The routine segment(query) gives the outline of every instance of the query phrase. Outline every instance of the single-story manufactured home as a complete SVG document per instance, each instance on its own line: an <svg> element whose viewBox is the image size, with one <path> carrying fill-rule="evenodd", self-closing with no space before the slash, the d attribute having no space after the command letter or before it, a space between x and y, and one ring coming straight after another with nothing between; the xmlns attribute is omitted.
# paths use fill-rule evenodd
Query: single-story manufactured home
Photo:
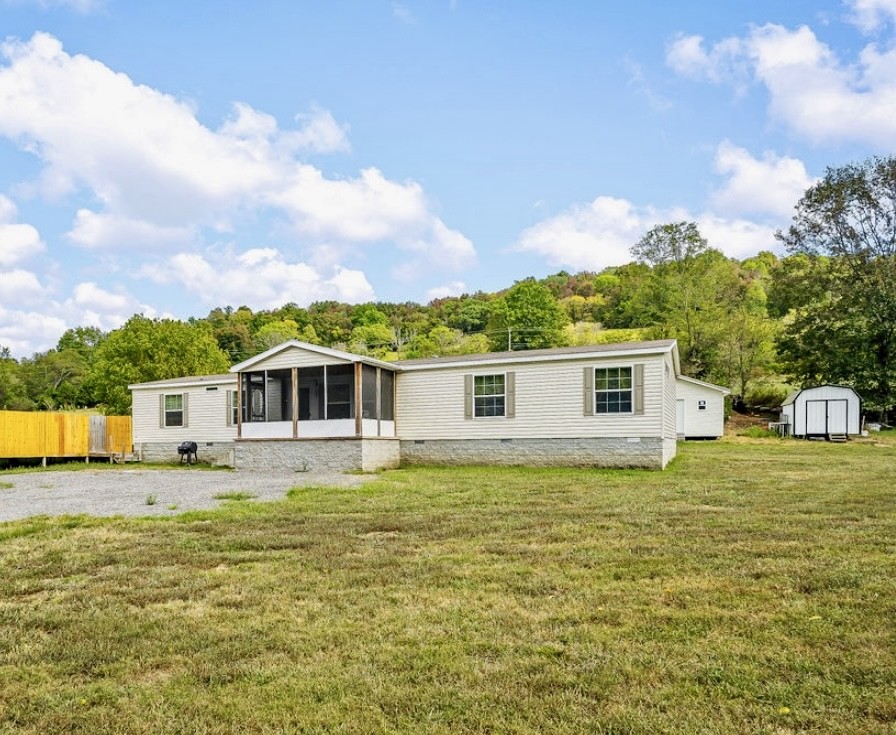
<svg viewBox="0 0 896 735"><path fill-rule="evenodd" d="M781 407L780 422L786 428L785 433L796 437L807 438L845 438L861 434L861 398L852 387L828 384L794 391L786 398Z"/></svg>
<svg viewBox="0 0 896 735"><path fill-rule="evenodd" d="M145 460L175 459L177 446L186 440L198 442L200 458L240 468L307 470L371 470L413 463L547 465L663 468L675 455L677 438L688 435L691 422L696 436L720 435L725 388L681 378L677 342L668 340L443 357L390 362L291 340L233 366L229 374L179 378L132 385L134 452ZM686 401L683 414L677 400L681 390Z"/></svg>

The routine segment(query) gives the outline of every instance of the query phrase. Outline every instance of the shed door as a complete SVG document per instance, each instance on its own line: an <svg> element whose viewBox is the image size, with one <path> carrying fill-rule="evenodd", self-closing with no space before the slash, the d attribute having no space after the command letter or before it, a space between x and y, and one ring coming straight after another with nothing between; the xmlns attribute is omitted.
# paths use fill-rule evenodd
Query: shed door
<svg viewBox="0 0 896 735"><path fill-rule="evenodd" d="M829 434L848 434L848 402L845 398L827 401L828 431Z"/></svg>
<svg viewBox="0 0 896 735"><path fill-rule="evenodd" d="M676 429L676 433L679 435L685 435L685 399L677 399Z"/></svg>
<svg viewBox="0 0 896 735"><path fill-rule="evenodd" d="M826 400L811 400L806 402L806 435L848 434L848 401L844 399L828 399Z"/></svg>
<svg viewBox="0 0 896 735"><path fill-rule="evenodd" d="M806 435L825 435L829 433L827 426L827 400L808 400L806 403Z"/></svg>

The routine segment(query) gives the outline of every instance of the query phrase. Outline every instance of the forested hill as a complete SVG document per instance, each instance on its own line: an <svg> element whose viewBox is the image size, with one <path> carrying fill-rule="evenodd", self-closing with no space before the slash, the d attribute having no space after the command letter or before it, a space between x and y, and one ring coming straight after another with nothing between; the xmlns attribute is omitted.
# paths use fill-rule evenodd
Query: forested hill
<svg viewBox="0 0 896 735"><path fill-rule="evenodd" d="M807 255L779 258L768 252L738 263L709 248L692 257L668 263L634 263L596 273L559 273L540 280L527 279L496 293L480 292L435 300L426 305L409 302L352 305L330 301L314 303L303 309L292 302L274 310L253 311L245 306L215 308L205 317L179 322L134 316L123 327L106 335L91 326L68 330L53 349L16 362L5 352L0 363L0 407L24 410L103 405L115 413L128 410L127 383L193 374L224 372L233 364L291 338L388 359L432 356L673 337L679 340L684 373L729 386L742 396L758 385L781 393L774 343L787 311L801 304L803 275L813 267Z"/></svg>
<svg viewBox="0 0 896 735"><path fill-rule="evenodd" d="M97 406L110 413L130 412L129 383L225 371L233 364L291 338L389 359L676 337L684 374L730 387L738 400L753 405L776 405L791 386L823 382L850 384L859 390L866 408L887 415L893 407L896 382L896 159L887 158L830 170L798 203L792 226L778 236L788 256L764 252L739 262L710 247L692 222L657 225L631 248L633 262L599 272L559 273L543 279L525 279L494 293L480 292L435 300L428 304L316 302L303 309L292 302L274 310L254 311L244 306L214 308L207 316L183 322L135 317L107 335L89 326L67 330L55 348L18 361L0 346L0 408L24 410Z"/></svg>

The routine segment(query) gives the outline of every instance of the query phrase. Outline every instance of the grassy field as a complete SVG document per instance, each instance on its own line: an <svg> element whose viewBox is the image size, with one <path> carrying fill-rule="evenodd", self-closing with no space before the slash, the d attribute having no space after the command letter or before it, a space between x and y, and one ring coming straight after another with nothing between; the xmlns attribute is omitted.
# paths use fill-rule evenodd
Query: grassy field
<svg viewBox="0 0 896 735"><path fill-rule="evenodd" d="M269 505L234 499L222 510L153 520L44 519L0 525L0 732L254 733L895 733L896 718L896 442L886 439L841 445L741 439L681 445L679 457L666 472L497 469L412 469L390 472L358 489L299 489L283 502Z"/></svg>

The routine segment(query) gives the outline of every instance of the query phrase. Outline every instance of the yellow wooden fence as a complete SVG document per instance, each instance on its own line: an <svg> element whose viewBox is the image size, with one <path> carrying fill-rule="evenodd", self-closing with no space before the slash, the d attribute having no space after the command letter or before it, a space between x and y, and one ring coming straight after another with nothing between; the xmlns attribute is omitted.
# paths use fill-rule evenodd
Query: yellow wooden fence
<svg viewBox="0 0 896 735"><path fill-rule="evenodd" d="M19 458L82 457L132 453L131 416L93 416L86 414L47 412L0 411L0 458Z"/></svg>

